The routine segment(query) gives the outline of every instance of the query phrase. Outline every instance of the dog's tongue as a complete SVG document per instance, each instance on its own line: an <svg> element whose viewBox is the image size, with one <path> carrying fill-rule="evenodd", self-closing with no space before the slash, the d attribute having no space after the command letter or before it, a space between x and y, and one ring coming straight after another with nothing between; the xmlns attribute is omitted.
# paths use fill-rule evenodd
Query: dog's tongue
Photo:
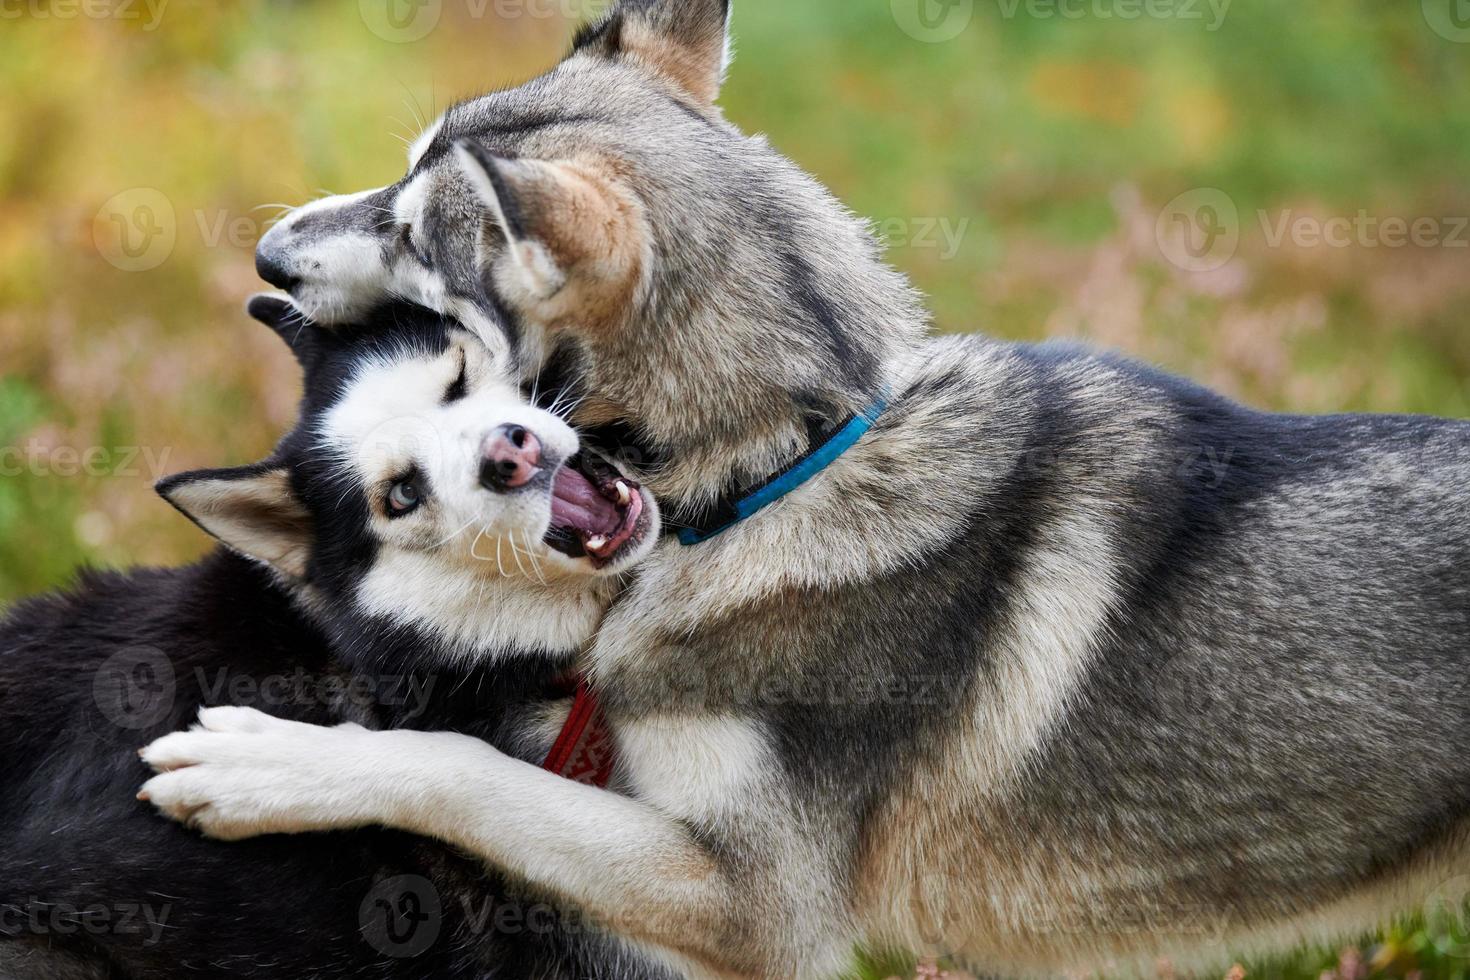
<svg viewBox="0 0 1470 980"><path fill-rule="evenodd" d="M605 498L582 474L569 467L562 467L554 482L552 505L553 525L567 527L593 535L610 535L617 531L621 523L621 516L616 506Z"/></svg>

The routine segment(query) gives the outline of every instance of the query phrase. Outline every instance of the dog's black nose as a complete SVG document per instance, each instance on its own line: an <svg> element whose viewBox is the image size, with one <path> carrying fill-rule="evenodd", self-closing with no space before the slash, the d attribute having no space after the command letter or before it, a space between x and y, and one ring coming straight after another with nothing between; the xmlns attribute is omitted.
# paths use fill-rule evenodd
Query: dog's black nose
<svg viewBox="0 0 1470 980"><path fill-rule="evenodd" d="M256 269L261 278L270 284L289 293L300 283L300 279L287 270L279 253L258 250L256 256Z"/></svg>
<svg viewBox="0 0 1470 980"><path fill-rule="evenodd" d="M524 486L540 472L541 452L541 441L530 431L519 425L504 425L492 432L483 443L480 483L487 490L502 492Z"/></svg>

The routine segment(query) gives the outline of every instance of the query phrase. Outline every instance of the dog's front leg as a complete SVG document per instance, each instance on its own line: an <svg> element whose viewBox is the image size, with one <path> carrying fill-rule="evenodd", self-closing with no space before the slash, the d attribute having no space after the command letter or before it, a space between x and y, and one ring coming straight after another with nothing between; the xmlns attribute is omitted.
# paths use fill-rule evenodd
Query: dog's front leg
<svg viewBox="0 0 1470 980"><path fill-rule="evenodd" d="M742 905L733 898L734 887L705 848L698 844L685 826L642 802L569 780L503 754L476 740L465 739L421 746L419 758L429 764L409 775L414 797L400 808L393 823L397 828L447 841L566 899L618 934L681 954L722 973L730 969L730 955L749 955L732 941L732 911ZM751 976L744 964L733 975Z"/></svg>
<svg viewBox="0 0 1470 980"><path fill-rule="evenodd" d="M680 823L637 801L572 782L505 755L480 740L456 734L323 727L286 721L244 707L203 709L197 728L160 738L140 753L159 773L139 793L166 814L223 841L269 834L337 830L379 825L437 838L465 849L572 902L617 933L711 964L728 958L732 887L711 857Z"/></svg>
<svg viewBox="0 0 1470 980"><path fill-rule="evenodd" d="M382 739L399 733L371 732L353 724L332 728L284 720L249 708L219 707L200 710L199 723L190 730L164 736L140 751L140 757L158 773L138 794L139 799L151 801L162 813L220 840L237 840L263 835L351 829L380 823L397 796L396 773L380 755L393 751Z"/></svg>

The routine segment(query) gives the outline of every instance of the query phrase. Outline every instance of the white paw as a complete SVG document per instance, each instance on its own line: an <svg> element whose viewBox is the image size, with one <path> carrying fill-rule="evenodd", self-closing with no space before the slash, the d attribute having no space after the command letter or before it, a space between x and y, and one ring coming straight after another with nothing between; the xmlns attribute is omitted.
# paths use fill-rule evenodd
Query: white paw
<svg viewBox="0 0 1470 980"><path fill-rule="evenodd" d="M224 707L201 710L196 727L158 739L139 754L158 773L138 794L166 815L222 841L265 835L351 828L375 821L374 797L385 789L383 765L374 765L372 741L382 736L354 725L330 728L282 720L248 708Z"/></svg>

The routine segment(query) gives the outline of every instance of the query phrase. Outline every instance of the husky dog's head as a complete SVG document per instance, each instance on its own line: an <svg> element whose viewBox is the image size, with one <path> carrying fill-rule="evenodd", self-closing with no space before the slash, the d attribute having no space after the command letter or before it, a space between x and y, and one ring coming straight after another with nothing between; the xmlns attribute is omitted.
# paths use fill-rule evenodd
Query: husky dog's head
<svg viewBox="0 0 1470 980"><path fill-rule="evenodd" d="M186 473L160 483L162 496L230 548L271 567L283 581L326 608L423 628L455 647L478 654L515 642L562 650L585 639L612 587L608 579L646 554L656 536L657 509L651 495L588 449L561 416L530 403L475 336L429 311L400 305L374 312L364 324L329 332L311 326L286 299L257 296L250 312L290 343L306 373L305 395L299 424L269 460L251 467Z"/></svg>
<svg viewBox="0 0 1470 980"><path fill-rule="evenodd" d="M388 297L403 297L454 316L480 333L504 360L530 376L550 362L569 368L584 397L574 416L580 424L627 423L670 464L648 477L664 504L694 509L727 488L760 480L805 448L818 422L839 420L873 402L922 331L925 319L904 279L883 264L871 230L760 137L747 137L723 118L715 103L729 58L727 0L625 0L579 34L571 54L551 72L517 88L470 100L450 108L412 147L408 174L388 188L315 202L287 216L260 242L258 269L321 323L349 320Z"/></svg>

